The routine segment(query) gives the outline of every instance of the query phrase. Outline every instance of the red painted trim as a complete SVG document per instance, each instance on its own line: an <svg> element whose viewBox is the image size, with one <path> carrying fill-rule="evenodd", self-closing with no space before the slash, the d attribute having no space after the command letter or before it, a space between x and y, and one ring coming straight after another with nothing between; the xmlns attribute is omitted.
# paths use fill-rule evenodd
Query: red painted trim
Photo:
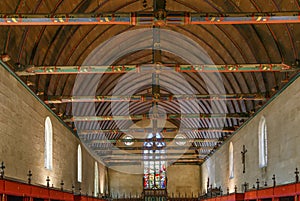
<svg viewBox="0 0 300 201"><path fill-rule="evenodd" d="M298 195L299 197L300 193L300 183L292 183L294 184L289 184L285 185L277 186L273 188L267 188L258 190L254 190L246 192L245 195L244 200L259 200L267 198L271 198L276 201L280 197L284 197L291 196L293 197Z"/></svg>
<svg viewBox="0 0 300 201"><path fill-rule="evenodd" d="M61 191L57 189L53 189L40 186L36 186L28 184L4 179L5 180L0 180L0 201L5 201L8 195L13 196L18 196L23 197L23 201L30 201L34 199L32 198L41 198L45 200L51 200L72 201L104 201L103 199L93 198L95 197L81 196L76 196L73 194L74 193Z"/></svg>
<svg viewBox="0 0 300 201"><path fill-rule="evenodd" d="M0 193L4 193L4 184L5 186L4 180L0 180Z"/></svg>

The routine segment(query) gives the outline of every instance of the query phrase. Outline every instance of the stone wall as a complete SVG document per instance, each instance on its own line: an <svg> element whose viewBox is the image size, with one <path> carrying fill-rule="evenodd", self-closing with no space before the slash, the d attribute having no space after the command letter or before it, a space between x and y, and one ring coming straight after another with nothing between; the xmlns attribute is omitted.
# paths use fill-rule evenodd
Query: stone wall
<svg viewBox="0 0 300 201"><path fill-rule="evenodd" d="M227 186L232 193L236 184L240 192L242 183L248 182L251 187L258 179L262 182L266 182L270 186L272 182L272 175L276 175L277 185L294 181L294 170L300 163L300 148L299 144L300 140L299 132L300 128L300 77L269 104L264 109L248 122L211 157L201 167L201 174L198 166L180 165L168 167L167 173L168 177L168 189L169 195L186 195L190 196L193 192L195 196L199 191L205 192L208 177L213 187L223 186L224 192ZM4 161L6 166L5 172L7 176L27 181L28 169L33 173L32 183L46 185L46 176L51 177L50 186L59 187L62 179L65 183L64 188L70 190L73 183L78 190L79 186L77 179L77 150L80 140L75 136L48 110L8 72L0 66L0 161ZM101 193L108 193L106 186L110 185L110 193L140 195L142 191L142 174L126 174L110 169L107 177L107 169L102 165L98 163ZM81 184L82 192L91 194L94 190L94 168L95 160L82 145L83 163L83 180ZM258 124L263 115L266 119L268 138L268 167L259 169L258 160ZM45 120L49 115L53 128L53 167L51 171L44 168L44 129ZM234 145L234 178L229 179L228 152L230 141ZM246 155L246 173L242 173L241 151L244 144L248 151Z"/></svg>
<svg viewBox="0 0 300 201"><path fill-rule="evenodd" d="M236 184L238 191L242 191L242 184L245 182L249 183L250 188L256 183L256 179L259 179L261 187L266 181L268 186L272 186L272 180L273 174L275 174L277 184L281 184L293 182L295 178L294 173L296 167L299 168L300 160L300 136L299 132L300 128L300 78L298 78L254 117L249 121L218 150L201 166L202 174L202 192L205 192L208 178L213 187L217 187L222 186L225 193L227 186L232 193ZM267 167L261 168L259 166L258 135L259 123L262 117L266 118L268 148L267 149L268 158ZM228 159L229 142L233 142L234 152L234 178L229 179L229 168ZM247 150L245 161L246 172L242 173L242 157L241 152L244 144Z"/></svg>
<svg viewBox="0 0 300 201"><path fill-rule="evenodd" d="M114 169L109 169L109 179L110 193L114 198L119 197L139 197L142 195L143 189L143 175L141 174L131 174L127 172L129 171L119 171L122 169L118 168L115 168L114 166Z"/></svg>
<svg viewBox="0 0 300 201"><path fill-rule="evenodd" d="M168 192L169 196L173 196L178 197L179 195L182 196L186 196L190 197L193 196L197 196L200 191L200 167L197 165L174 165L168 167L168 173L167 171L168 179Z"/></svg>
<svg viewBox="0 0 300 201"><path fill-rule="evenodd" d="M191 197L192 195L196 196L200 190L200 167L197 165L174 165L167 167L167 177L168 181L167 182L168 192L169 196L187 196ZM114 167L114 169L109 169L109 173L110 193L115 197L119 196L120 197L129 197L131 194L131 197L135 197L136 195L141 196L143 189L143 174L129 174L128 167ZM140 166L137 166L135 171L140 173L142 170Z"/></svg>
<svg viewBox="0 0 300 201"><path fill-rule="evenodd" d="M30 169L33 175L32 179L32 183L37 184L46 185L46 177L49 176L50 180L50 185L59 188L62 179L64 182L64 188L71 190L72 184L74 184L76 189L79 190L79 184L77 181L77 148L81 141L67 128L28 91L6 70L0 64L0 161L4 161L6 167L5 172L5 176L27 181L27 174ZM83 193L87 193L91 195L94 190L94 168L95 160L86 150L81 144L83 168L81 188ZM50 117L52 123L53 135L53 165L51 171L44 168L44 144L45 121L46 117ZM99 170L99 178L101 178L100 184L104 185L103 176L105 169L101 164L98 164Z"/></svg>

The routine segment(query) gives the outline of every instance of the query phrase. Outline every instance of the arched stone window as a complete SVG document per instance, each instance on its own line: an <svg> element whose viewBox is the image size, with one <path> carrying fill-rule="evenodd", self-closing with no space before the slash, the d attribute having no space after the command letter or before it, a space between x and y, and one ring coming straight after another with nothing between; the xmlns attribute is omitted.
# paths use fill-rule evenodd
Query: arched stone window
<svg viewBox="0 0 300 201"><path fill-rule="evenodd" d="M162 148L166 146L165 142L153 140L154 141L151 140L149 141L144 142L144 147L149 148L153 148L153 151L152 149L148 149L144 150L144 180L143 178L144 184L144 189L165 189L166 187L166 161L162 159L166 158L165 157L166 151ZM163 138L161 134L160 133L156 133L156 134L151 133L146 137L149 139L159 139ZM157 148L161 148L157 150L154 149Z"/></svg>
<svg viewBox="0 0 300 201"><path fill-rule="evenodd" d="M258 139L259 145L259 167L262 168L267 166L267 130L266 121L265 117L262 117L259 123Z"/></svg>
<svg viewBox="0 0 300 201"><path fill-rule="evenodd" d="M52 125L51 121L49 117L47 117L45 121L45 135L44 142L45 140L44 149L44 167L49 170L53 169L52 168L52 158L53 144L53 140Z"/></svg>
<svg viewBox="0 0 300 201"><path fill-rule="evenodd" d="M234 165L233 150L233 144L234 143L230 142L229 149L229 177L230 179L234 178Z"/></svg>
<svg viewBox="0 0 300 201"><path fill-rule="evenodd" d="M81 147L82 146L78 145L78 154L77 159L78 159L77 163L78 161L77 166L77 172L78 170L77 178L78 182L82 182L82 152Z"/></svg>

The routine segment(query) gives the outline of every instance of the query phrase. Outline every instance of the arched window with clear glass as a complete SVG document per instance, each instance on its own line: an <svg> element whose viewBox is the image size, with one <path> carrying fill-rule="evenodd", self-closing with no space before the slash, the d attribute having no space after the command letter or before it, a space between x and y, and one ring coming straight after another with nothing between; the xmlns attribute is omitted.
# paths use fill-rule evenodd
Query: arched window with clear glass
<svg viewBox="0 0 300 201"><path fill-rule="evenodd" d="M144 189L165 189L166 187L166 166L165 155L166 151L162 149L161 148L166 146L165 142L150 140L156 138L157 139L161 139L162 137L160 133L155 133L157 134L150 133L147 137L149 140L144 143L144 147L149 149L144 150ZM156 148L160 148L160 149L156 149Z"/></svg>
<svg viewBox="0 0 300 201"><path fill-rule="evenodd" d="M94 169L95 167L94 174L95 174L94 177L94 196L97 197L99 192L99 171L97 162L95 162L95 164Z"/></svg>
<svg viewBox="0 0 300 201"><path fill-rule="evenodd" d="M77 172L78 170L77 174L77 178L78 182L82 182L82 152L81 147L82 146L78 145L77 160L78 158L77 165Z"/></svg>
<svg viewBox="0 0 300 201"><path fill-rule="evenodd" d="M259 123L258 139L259 145L259 167L262 168L267 166L267 130L266 121L265 117L262 117Z"/></svg>
<svg viewBox="0 0 300 201"><path fill-rule="evenodd" d="M230 179L234 178L234 164L233 149L233 144L234 143L230 142L229 149L229 177Z"/></svg>
<svg viewBox="0 0 300 201"><path fill-rule="evenodd" d="M53 169L52 168L52 160L53 142L53 138L52 125L51 121L49 117L47 117L45 121L45 135L44 139L45 143L44 148L44 167L49 170Z"/></svg>

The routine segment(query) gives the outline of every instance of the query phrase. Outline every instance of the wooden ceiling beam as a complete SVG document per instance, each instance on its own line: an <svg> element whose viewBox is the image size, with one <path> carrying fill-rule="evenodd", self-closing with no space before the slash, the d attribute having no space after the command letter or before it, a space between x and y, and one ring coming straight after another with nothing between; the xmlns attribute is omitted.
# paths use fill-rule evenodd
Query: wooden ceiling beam
<svg viewBox="0 0 300 201"><path fill-rule="evenodd" d="M128 120L133 121L138 120L165 119L169 120L180 119L218 119L222 118L227 119L247 119L251 116L250 115L249 113L221 113L203 114L197 113L199 114L194 113L196 114L159 114L155 115L151 114L139 114L135 115L117 116L77 116L67 117L62 121L67 122L81 122L102 121L117 121Z"/></svg>
<svg viewBox="0 0 300 201"><path fill-rule="evenodd" d="M25 68L27 70L15 72L19 76L27 76L44 74L48 75L55 74L112 74L135 73L150 73L157 72L168 73L172 72L187 73L195 72L202 73L225 73L248 72L285 72L294 71L298 69L285 64L226 64L222 65L202 64L181 65L175 64L144 64L142 65L130 65L108 66L29 66Z"/></svg>
<svg viewBox="0 0 300 201"><path fill-rule="evenodd" d="M138 155L140 156L145 154L141 152L137 153L115 153L110 155L108 154L97 154L102 160L102 158L106 158L123 157L130 157L132 155ZM163 154L165 156L186 156L197 157L204 158L208 155L203 155L195 153L196 152L186 153L187 152L183 153L182 152L174 153L170 153L168 150L168 152ZM160 156L163 155L159 153L155 153L151 155L154 156Z"/></svg>
<svg viewBox="0 0 300 201"><path fill-rule="evenodd" d="M118 129L104 130L100 129L88 130L81 130L77 131L77 134L83 138L84 138L84 135L93 134L107 134L105 133L112 134L110 133L117 134L121 134L125 133L130 134L134 134L149 133L153 131L153 129L151 128L131 128L129 129ZM216 132L227 133L231 133L235 131L236 129L233 127L213 128L214 127L210 128L160 128L160 133L166 134L167 133L176 133L181 132L179 133L194 132L207 132L212 133Z"/></svg>
<svg viewBox="0 0 300 201"><path fill-rule="evenodd" d="M86 96L48 96L46 100L43 101L47 104L52 104L75 103L98 102L159 102L182 101L200 100L207 101L224 101L235 100L260 101L264 101L269 100L264 93L242 93L238 94L206 94L208 95L200 94L181 94L165 95L163 94L158 98L148 95L108 95Z"/></svg>
<svg viewBox="0 0 300 201"><path fill-rule="evenodd" d="M210 151L216 147L214 146L193 146L173 146L155 147L150 147L140 146L136 147L132 146L119 146L103 147L89 146L95 151L111 151L120 150L131 151L138 150L159 150L206 150Z"/></svg>
<svg viewBox="0 0 300 201"><path fill-rule="evenodd" d="M119 143L126 142L174 142L187 142L191 143L196 142L223 142L218 138L180 138L181 139L168 138L154 139L156 140L144 138L134 138L132 139L111 139L93 140L85 140L85 142L90 143L116 143L121 142Z"/></svg>
<svg viewBox="0 0 300 201"><path fill-rule="evenodd" d="M140 162L133 162L127 161L129 162L109 162L105 164L109 167L118 166L131 166L133 165L138 166L143 164ZM203 162L205 161L174 161L176 162L172 162L169 164L178 165L199 165Z"/></svg>
<svg viewBox="0 0 300 201"><path fill-rule="evenodd" d="M85 13L79 14L18 14L4 13L0 14L0 26L18 26L42 25L42 26L53 25L59 26L66 25L120 25L143 26L152 26L157 24L159 20L159 26L176 26L194 24L207 24L211 25L216 24L271 24L294 23L300 23L300 13L295 11L277 12L263 12L241 13L201 13L179 12L171 12L167 11L162 15L157 15L157 12L118 13L111 13L87 14Z"/></svg>
<svg viewBox="0 0 300 201"><path fill-rule="evenodd" d="M173 157L175 158L165 158L149 159L142 158L136 159L128 159L124 158L110 159L105 159L104 162L116 162L114 163L119 162L136 162L153 161L163 161L170 162L174 161L181 162L187 161L192 162L190 161L197 162L201 162L205 161L203 159L191 158L179 158Z"/></svg>

